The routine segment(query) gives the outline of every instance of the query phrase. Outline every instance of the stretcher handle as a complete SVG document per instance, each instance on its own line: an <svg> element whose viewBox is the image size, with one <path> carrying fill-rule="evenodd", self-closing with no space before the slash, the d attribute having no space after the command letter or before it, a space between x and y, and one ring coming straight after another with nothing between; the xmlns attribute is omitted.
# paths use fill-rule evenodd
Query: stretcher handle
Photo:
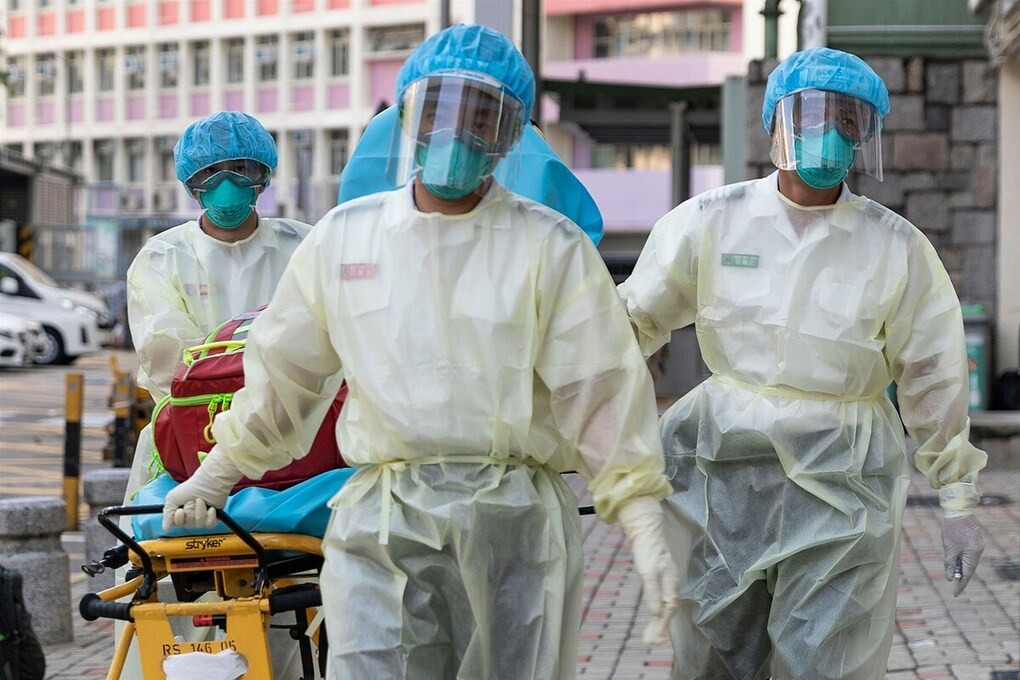
<svg viewBox="0 0 1020 680"><path fill-rule="evenodd" d="M87 593L81 600L79 606L79 613L85 621L94 621L100 618L118 619L125 621L133 621L130 611L132 606L130 603L108 602L103 600L95 593Z"/></svg>
<svg viewBox="0 0 1020 680"><path fill-rule="evenodd" d="M322 603L321 592L318 587L312 586L304 589L273 593L268 596L270 614L276 614L281 612L296 611L320 607Z"/></svg>

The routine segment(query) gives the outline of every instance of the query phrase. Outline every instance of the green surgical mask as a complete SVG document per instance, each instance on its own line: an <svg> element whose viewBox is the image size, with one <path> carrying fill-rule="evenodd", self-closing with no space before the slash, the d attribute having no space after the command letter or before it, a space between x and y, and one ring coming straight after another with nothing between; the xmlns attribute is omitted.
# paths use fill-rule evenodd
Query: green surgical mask
<svg viewBox="0 0 1020 680"><path fill-rule="evenodd" d="M421 178L428 191L438 198L452 200L463 198L476 189L488 174L494 160L490 154L472 148L457 137L449 140L419 145L416 151L416 162L421 168Z"/></svg>
<svg viewBox="0 0 1020 680"><path fill-rule="evenodd" d="M801 137L795 140L795 150L797 163L796 172L805 183L816 189L828 189L836 186L843 181L856 158L856 150L852 143L842 137L836 129L832 128L820 135Z"/></svg>
<svg viewBox="0 0 1020 680"><path fill-rule="evenodd" d="M214 187L206 191L199 193L199 203L204 208L209 219L215 226L225 229L234 229L243 224L252 211L258 192L255 186L243 187L228 178L222 180Z"/></svg>

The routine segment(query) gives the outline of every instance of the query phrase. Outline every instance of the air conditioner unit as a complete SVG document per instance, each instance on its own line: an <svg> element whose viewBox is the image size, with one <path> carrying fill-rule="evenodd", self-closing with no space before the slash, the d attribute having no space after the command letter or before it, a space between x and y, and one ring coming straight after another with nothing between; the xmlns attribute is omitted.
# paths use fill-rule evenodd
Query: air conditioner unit
<svg viewBox="0 0 1020 680"><path fill-rule="evenodd" d="M56 68L54 62L50 61L40 61L36 63L36 72L38 76L45 78L53 78L56 74Z"/></svg>
<svg viewBox="0 0 1020 680"><path fill-rule="evenodd" d="M158 56L158 64L161 71L172 71L177 69L178 63L178 54L175 52L161 52Z"/></svg>
<svg viewBox="0 0 1020 680"><path fill-rule="evenodd" d="M167 136L163 136L156 139L157 148L161 151L171 151L174 147L176 143L175 138Z"/></svg>
<svg viewBox="0 0 1020 680"><path fill-rule="evenodd" d="M160 211L175 211L177 208L177 191L176 186L165 186L156 188L153 193L153 205L155 210Z"/></svg>
<svg viewBox="0 0 1020 680"><path fill-rule="evenodd" d="M7 75L10 82L19 82L23 80L24 76L24 71L21 66L16 65L12 65L8 67Z"/></svg>
<svg viewBox="0 0 1020 680"><path fill-rule="evenodd" d="M145 71L145 62L144 58L138 55L127 55L124 60L124 65L126 73L139 73Z"/></svg>
<svg viewBox="0 0 1020 680"><path fill-rule="evenodd" d="M293 44L293 53L295 62L302 63L312 61L314 54L314 44L310 41L298 41Z"/></svg>
<svg viewBox="0 0 1020 680"><path fill-rule="evenodd" d="M275 45L267 44L262 44L255 47L255 58L257 63L271 63L276 61L277 57L277 50Z"/></svg>

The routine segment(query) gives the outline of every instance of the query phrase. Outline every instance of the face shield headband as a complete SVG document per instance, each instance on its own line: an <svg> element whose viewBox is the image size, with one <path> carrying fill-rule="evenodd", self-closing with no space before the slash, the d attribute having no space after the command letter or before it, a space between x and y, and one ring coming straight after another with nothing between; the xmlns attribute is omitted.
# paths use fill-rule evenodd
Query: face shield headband
<svg viewBox="0 0 1020 680"><path fill-rule="evenodd" d="M850 169L882 180L881 143L881 117L872 105L851 95L814 89L808 89L785 97L777 103L773 123L771 158L778 168L797 172L806 183L816 188L828 188L841 183Z"/></svg>

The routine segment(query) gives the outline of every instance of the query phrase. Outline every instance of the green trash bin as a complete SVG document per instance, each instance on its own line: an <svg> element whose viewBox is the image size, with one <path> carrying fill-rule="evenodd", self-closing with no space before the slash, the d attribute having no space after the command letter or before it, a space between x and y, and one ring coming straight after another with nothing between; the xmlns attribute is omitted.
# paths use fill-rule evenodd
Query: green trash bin
<svg viewBox="0 0 1020 680"><path fill-rule="evenodd" d="M962 305L969 376L969 411L986 411L989 401L991 370L990 358L991 348L991 318L985 305L969 305Z"/></svg>

